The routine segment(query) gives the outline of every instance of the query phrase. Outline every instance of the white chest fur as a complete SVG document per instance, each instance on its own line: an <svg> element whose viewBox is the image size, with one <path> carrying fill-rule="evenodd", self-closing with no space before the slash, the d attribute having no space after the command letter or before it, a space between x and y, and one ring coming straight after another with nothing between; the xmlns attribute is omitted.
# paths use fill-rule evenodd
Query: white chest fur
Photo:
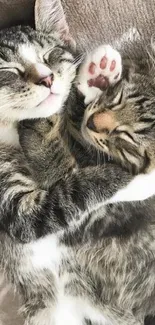
<svg viewBox="0 0 155 325"><path fill-rule="evenodd" d="M0 142L10 145L17 146L19 145L19 139L17 130L15 125L10 123L11 124L6 124L0 123Z"/></svg>
<svg viewBox="0 0 155 325"><path fill-rule="evenodd" d="M82 325L85 318L90 319L98 324L105 325L110 325L111 323L93 306L85 299L81 297L69 296L65 294L65 286L70 279L70 275L66 270L60 276L59 271L60 264L69 258L75 258L69 254L71 254L70 250L65 246L60 244L58 239L58 235L50 235L33 243L25 245L24 250L22 254L21 267L21 271L28 274L32 272L37 275L41 270L48 269L52 273L54 277L57 290L57 302L55 306L49 304L49 306L46 311L43 311L38 314L36 321L38 325L62 325L66 324L71 325Z"/></svg>

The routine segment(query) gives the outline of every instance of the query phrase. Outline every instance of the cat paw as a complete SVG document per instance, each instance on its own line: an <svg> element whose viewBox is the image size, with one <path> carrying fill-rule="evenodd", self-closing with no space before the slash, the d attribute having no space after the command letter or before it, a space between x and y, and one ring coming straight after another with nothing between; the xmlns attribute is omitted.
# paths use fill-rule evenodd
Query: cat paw
<svg viewBox="0 0 155 325"><path fill-rule="evenodd" d="M97 96L101 94L103 90L107 88L109 85L113 85L120 80L122 72L122 61L119 52L114 49L109 45L104 45L99 47L88 55L87 56L84 62L81 66L79 72L77 80L77 88L82 94L85 98L85 104L87 104L94 100Z"/></svg>

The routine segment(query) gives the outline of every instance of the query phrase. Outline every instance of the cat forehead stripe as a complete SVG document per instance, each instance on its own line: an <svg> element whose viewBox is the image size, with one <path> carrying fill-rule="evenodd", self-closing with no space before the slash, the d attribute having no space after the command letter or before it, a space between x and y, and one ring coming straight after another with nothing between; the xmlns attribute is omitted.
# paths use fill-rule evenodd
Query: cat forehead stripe
<svg viewBox="0 0 155 325"><path fill-rule="evenodd" d="M36 63L37 61L37 55L35 49L31 46L26 45L22 44L24 45L20 45L19 49L19 53L24 60L29 62L32 63Z"/></svg>

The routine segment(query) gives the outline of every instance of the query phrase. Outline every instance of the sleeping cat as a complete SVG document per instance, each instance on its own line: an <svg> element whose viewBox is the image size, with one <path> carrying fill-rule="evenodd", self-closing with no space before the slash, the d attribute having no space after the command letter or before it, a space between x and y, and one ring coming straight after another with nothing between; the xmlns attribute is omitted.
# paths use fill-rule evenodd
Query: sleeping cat
<svg viewBox="0 0 155 325"><path fill-rule="evenodd" d="M155 212L155 204L154 197L142 202L129 202L117 203L121 201L133 201L137 199L144 199L149 195L153 195L154 173L154 107L155 101L154 92L155 88L153 72L154 66L151 58L154 53L153 49L150 57L146 54L144 67L143 62L129 63L126 58L121 61L120 54L109 46L102 46L89 56L80 69L78 79L78 87L85 97L85 103L90 102L83 115L82 100L75 97L74 88L66 104L66 109L63 114L50 119L32 122L26 121L20 129L20 141L34 178L47 189L49 185L53 195L49 207L52 217L56 214L58 219L54 218L55 228L61 218L63 230L59 230L56 235L50 236L36 242L33 250L34 258L39 246L37 265L52 269L53 276L52 281L53 306L50 313L49 305L43 306L39 314L35 314L33 321L42 320L49 313L49 324L82 324L86 322L94 324L143 324L146 314L155 314L154 305L155 284L154 269L155 244L154 246L155 226L154 218ZM61 157L63 148L60 133L69 144L70 149L78 164L84 168L75 167L72 174L63 179L65 165L61 165ZM101 154L98 166L94 167L95 155L94 147L111 156L110 162L105 163ZM62 170L62 177L52 190L53 175L61 174L58 170ZM96 98L91 104L92 92ZM44 279L42 285L45 289L46 284ZM103 91L97 88L103 89L106 85L107 89ZM139 174L133 179L133 173ZM81 133L79 129L81 124Z"/></svg>
<svg viewBox="0 0 155 325"><path fill-rule="evenodd" d="M83 94L86 104L90 103L84 111L82 101L79 97L74 97L77 90L73 89L65 105L66 109L62 114L45 120L40 120L32 122L26 121L19 130L21 144L33 176L44 189L49 189L51 194L49 208L55 229L55 234L43 238L33 244L28 244L24 247L31 247L32 260L39 269L46 268L47 277L40 272L40 279L30 276L35 287L41 278L41 299L43 304L40 308L40 312L33 314L33 322L39 324L75 324L80 325L85 323L98 324L143 324L146 315L155 313L154 305L155 285L154 271L155 265L155 247L154 243L155 233L155 202L154 197L141 202L133 202L138 199L142 200L153 194L154 182L154 106L155 102L154 63L152 59L154 49L145 54L144 61L130 62L109 46L102 46L87 57L80 69L77 80L79 91ZM72 155L67 157L71 162L73 155L78 165L73 167L73 172L64 179L64 166L62 156L64 147L62 137L69 146ZM109 162L105 162L102 153L98 156L99 160L96 168L94 163L96 153L95 148L110 156ZM57 175L62 176L54 186L50 187ZM27 272L32 272L32 265L28 267ZM35 310L38 297L36 293ZM60 228L60 219L62 223Z"/></svg>
<svg viewBox="0 0 155 325"><path fill-rule="evenodd" d="M83 114L83 102L74 86L69 94L70 88L74 78L77 62L73 58L70 39L64 17L55 17L56 9L54 1L36 1L36 25L38 32L26 27L19 27L1 32L1 67L0 71L1 85L1 127L0 142L1 158L0 162L1 178L0 198L1 232L0 241L1 269L22 295L23 301L23 312L25 316L25 325L65 324L81 324L89 321L102 324L106 321L118 324L141 324L146 314L154 312L154 306L151 305L154 292L152 274L154 252L153 239L153 231L154 199L147 202L123 204L108 204L111 202L125 200L124 193L128 193L138 184L153 184L152 188L135 194L136 201L155 194L152 163L152 157L147 157L149 149L144 150L138 145L132 144L132 135L126 134L129 151L126 170L117 159L105 165L102 154L100 164L95 167L96 146L88 156L83 142L85 154L81 163L82 150L79 146L75 156L74 149L79 145L75 142L71 153L65 142L72 140L62 136L64 125L67 133L69 124L68 114L74 123L74 115L79 125ZM94 95L90 97L90 89L87 84L101 87L107 84L119 85L122 67L120 54L108 46L104 46L99 52L104 60L98 60L102 70L101 76L95 75L91 56L82 66L79 72L78 87L85 97L87 103L103 92L91 88ZM64 103L66 107L64 113L40 122L26 123L20 131L20 140L23 150L19 145L17 129L17 122L27 118L45 117L61 110ZM141 172L148 172L148 174L135 177L129 170L130 165L137 168ZM153 103L153 81L148 79L148 95ZM87 73L87 64L92 78L85 79L85 67ZM110 63L106 73L104 66L105 56ZM137 151L138 160L130 162ZM147 298L145 276L147 276L147 289L150 294ZM85 114L91 109L98 100L88 107ZM132 298L130 287L135 284ZM136 283L141 280L141 290ZM143 268L143 279L139 278ZM84 141L79 132L79 139ZM85 137L84 125L82 131ZM86 168L80 168L80 163ZM149 228L152 221L152 229ZM58 36L55 31L59 31Z"/></svg>
<svg viewBox="0 0 155 325"><path fill-rule="evenodd" d="M18 217L13 209L14 204L11 198L10 185L14 183L16 194L16 199L12 197L13 201L19 199L17 187L18 178L21 185L24 181L24 177L29 177L28 183L24 185L22 190L26 195L26 200L31 212L32 202L36 202L37 198L43 198L45 193L36 191L36 185L32 179L24 161L24 157L20 149L17 128L18 121L28 118L46 117L55 113L62 109L64 103L69 93L72 82L75 76L77 62L74 58L74 52L72 48L72 42L69 36L67 26L62 19L58 21L55 11L57 8L56 4L52 0L49 16L51 20L46 29L46 21L44 20L49 2L43 1L43 8L41 1L36 1L36 31L28 27L22 27L18 26L11 29L5 30L0 32L0 95L1 99L0 108L0 133L1 169L8 171L11 167L10 174L5 172L1 179L3 186L1 190L1 195L5 194L5 200L1 200L1 226L13 237L20 233L20 239L26 240L38 236L30 230L33 222L37 228L36 232L39 231L40 218L31 217L21 218L21 222L15 227ZM21 206L18 212L28 215L21 201ZM30 193L27 186L31 187ZM12 219L10 212L14 214ZM8 185L5 188L5 181ZM5 212L8 207L8 214ZM17 161L19 161L20 167L18 165ZM49 26L51 26L51 34ZM26 223L28 227L26 231Z"/></svg>

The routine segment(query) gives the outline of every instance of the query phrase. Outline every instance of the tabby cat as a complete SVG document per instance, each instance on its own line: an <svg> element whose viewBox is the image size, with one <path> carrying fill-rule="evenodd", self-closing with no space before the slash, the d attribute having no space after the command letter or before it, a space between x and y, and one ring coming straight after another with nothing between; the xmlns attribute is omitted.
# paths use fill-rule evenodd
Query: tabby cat
<svg viewBox="0 0 155 325"><path fill-rule="evenodd" d="M1 174L0 201L1 228L0 243L1 269L22 295L25 325L74 324L79 325L85 323L142 324L145 315L154 313L154 280L153 276L154 266L154 200L131 203L117 203L121 201L142 200L154 194L153 124L154 86L152 74L137 74L132 68L122 72L126 75L121 80L122 62L119 53L108 46L104 46L88 57L79 70L78 91L73 85L70 93L71 85L74 79L77 62L73 57L73 42L69 35L60 4L58 8L53 1L36 0L36 23L37 31L27 27L18 27L0 32L0 91L1 97L0 168ZM106 117L106 127L98 123L98 113L104 125L104 106L113 113L118 107L127 111L126 118L132 116L132 126L123 128L117 125L114 134L108 131L115 121L114 116ZM27 118L45 118L52 114L61 110L64 105L66 110L58 115L31 123L26 121L19 129L19 140L17 129L18 122ZM133 125L134 116L141 128L141 133L135 137ZM96 148L111 155L113 160L105 164L104 155L97 153ZM84 95L86 104L94 100L84 112L84 101L79 95L79 90ZM142 183L142 190L133 196L133 189ZM135 177L129 168L142 174ZM101 92L103 86L108 86L107 91ZM132 114L139 107L139 114ZM108 139L112 139L112 144L108 144ZM61 11L60 17L55 15ZM98 158L100 163L95 166ZM148 184L149 192L145 191ZM87 148L89 143L94 145Z"/></svg>
<svg viewBox="0 0 155 325"><path fill-rule="evenodd" d="M51 305L50 324L82 324L86 323L97 324L143 324L145 316L149 314L154 315L155 281L154 275L155 261L155 201L153 197L148 200L143 200L154 193L154 121L155 87L153 70L155 65L152 59L155 49L150 50L150 55L146 54L142 61L130 62L127 57L121 59L120 54L109 46L102 46L87 57L80 69L77 80L78 88L85 98L85 103L89 104L85 109L81 98L75 96L75 90L73 89L66 103L64 112L49 119L38 120L33 122L27 121L23 123L19 130L20 136L20 142L34 177L43 188L49 188L52 195L49 207L51 212L50 217L58 216L52 221L55 228L55 234L44 238L35 243L35 256L36 252L36 245L40 244L37 262L49 270L51 262L53 278L48 282L48 288L52 292ZM62 140L68 145L71 153L77 164L73 169L73 173L64 179L64 168L61 163L63 149ZM46 306L42 306L39 315L35 314L34 320L44 318L49 308L48 302ZM44 287L44 301L47 295L46 280L42 279L42 296ZM55 186L50 187L53 181L62 171L62 177ZM58 231L57 226L61 219L62 224ZM107 161L103 154L109 155Z"/></svg>

